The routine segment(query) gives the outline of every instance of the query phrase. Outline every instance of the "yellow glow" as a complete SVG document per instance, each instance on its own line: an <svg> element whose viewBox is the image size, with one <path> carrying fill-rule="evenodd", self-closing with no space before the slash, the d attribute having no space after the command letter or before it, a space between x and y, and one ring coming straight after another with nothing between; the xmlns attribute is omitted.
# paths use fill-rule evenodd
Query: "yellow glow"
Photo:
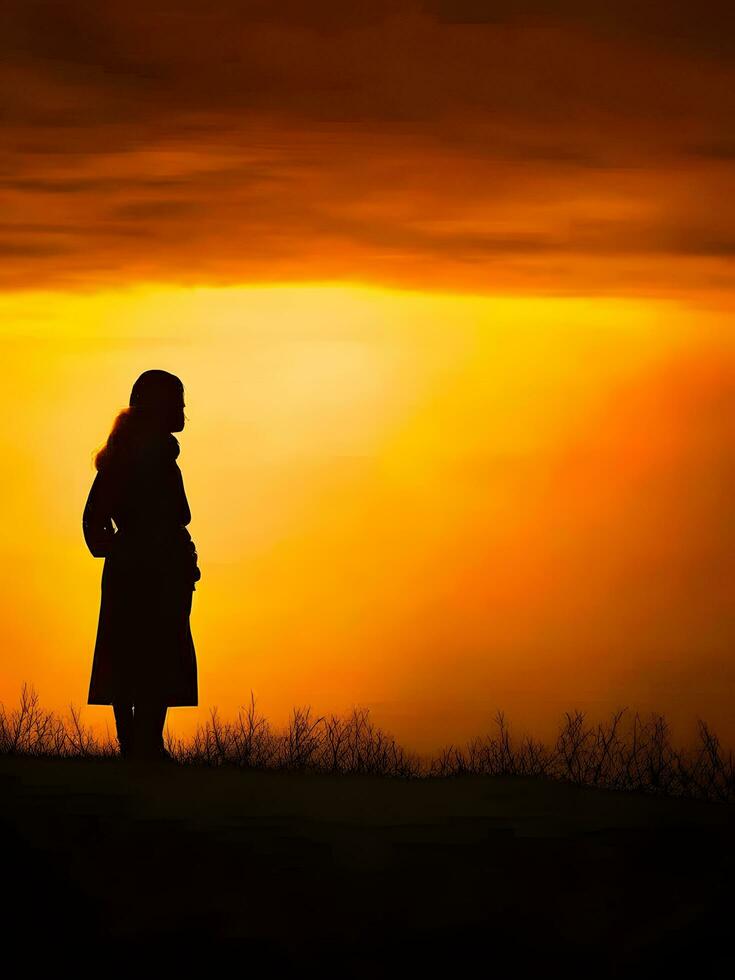
<svg viewBox="0 0 735 980"><path fill-rule="evenodd" d="M617 508L636 477L630 441L607 442L600 470L580 470L575 447L593 447L626 386L704 351L732 352L724 314L694 311L670 302L463 296L319 284L220 289L174 289L152 286L90 294L29 293L0 295L5 374L0 446L7 476L2 485L2 614L6 650L0 699L13 703L23 680L34 682L47 706L85 705L98 608L101 564L86 553L80 516L93 475L92 456L141 371L158 366L178 374L186 386L187 418L180 455L203 577L194 596L192 627L198 652L200 708L171 710L169 724L186 734L217 704L222 715L234 714L253 688L264 711L280 722L294 703L337 712L359 703L411 745L433 745L473 732L504 705L529 727L585 696L603 701L617 690L601 637L626 595L606 604L608 580L600 569L584 571L593 539L609 552L614 573L624 575L622 540L634 556L641 525ZM645 644L637 651L632 626L619 662L650 670ZM84 707L87 719L112 728L110 708ZM655 421L659 450L672 435L665 413ZM576 630L601 642L584 649Z"/></svg>

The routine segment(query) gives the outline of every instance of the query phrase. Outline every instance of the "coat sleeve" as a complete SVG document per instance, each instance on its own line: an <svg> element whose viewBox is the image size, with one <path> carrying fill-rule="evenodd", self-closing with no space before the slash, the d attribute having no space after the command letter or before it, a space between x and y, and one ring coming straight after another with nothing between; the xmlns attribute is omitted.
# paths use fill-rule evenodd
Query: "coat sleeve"
<svg viewBox="0 0 735 980"><path fill-rule="evenodd" d="M112 523L111 510L111 497L109 479L105 478L101 472L97 472L88 496L82 519L82 525L85 541L89 550L94 557L107 557L110 553L111 545L116 533Z"/></svg>
<svg viewBox="0 0 735 980"><path fill-rule="evenodd" d="M176 487L178 500L177 502L181 524L185 526L191 522L191 514L184 486L182 474L180 468L176 464Z"/></svg>

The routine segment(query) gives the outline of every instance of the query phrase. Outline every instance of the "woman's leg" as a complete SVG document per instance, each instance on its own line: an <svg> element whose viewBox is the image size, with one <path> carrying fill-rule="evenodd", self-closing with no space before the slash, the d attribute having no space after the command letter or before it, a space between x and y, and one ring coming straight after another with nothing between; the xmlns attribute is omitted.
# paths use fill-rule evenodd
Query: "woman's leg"
<svg viewBox="0 0 735 980"><path fill-rule="evenodd" d="M131 752L134 731L133 727L134 723L133 710L132 702L127 701L114 701L113 708L121 756L125 758L129 756Z"/></svg>
<svg viewBox="0 0 735 980"><path fill-rule="evenodd" d="M137 701L135 708L135 726L136 754L152 757L160 756L164 750L163 731L168 705L153 700Z"/></svg>

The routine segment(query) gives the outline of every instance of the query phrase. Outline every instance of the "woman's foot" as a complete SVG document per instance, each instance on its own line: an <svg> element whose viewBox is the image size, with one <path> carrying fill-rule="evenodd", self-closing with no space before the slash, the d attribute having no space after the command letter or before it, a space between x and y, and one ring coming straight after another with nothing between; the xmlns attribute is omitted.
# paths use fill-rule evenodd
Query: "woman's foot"
<svg viewBox="0 0 735 980"><path fill-rule="evenodd" d="M168 764L177 764L176 760L167 750L162 744L157 746L146 745L137 747L137 748L128 752L126 758L130 758L136 761L151 762L162 762Z"/></svg>
<svg viewBox="0 0 735 980"><path fill-rule="evenodd" d="M134 735L134 718L131 704L123 702L116 702L113 704L117 733L117 738L120 750L120 756L123 758L129 758L131 754Z"/></svg>
<svg viewBox="0 0 735 980"><path fill-rule="evenodd" d="M138 760L156 762L175 763L175 759L166 751L163 739L163 729L168 705L153 701L143 702L135 706L135 719L133 727L132 757Z"/></svg>

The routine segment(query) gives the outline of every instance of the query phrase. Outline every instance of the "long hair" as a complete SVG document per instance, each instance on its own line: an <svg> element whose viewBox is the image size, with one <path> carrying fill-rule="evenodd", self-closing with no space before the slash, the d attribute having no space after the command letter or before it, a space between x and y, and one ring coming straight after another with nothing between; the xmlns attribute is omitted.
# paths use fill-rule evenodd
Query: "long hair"
<svg viewBox="0 0 735 980"><path fill-rule="evenodd" d="M115 418L109 435L105 443L99 450L95 450L94 461L95 468L99 470L103 468L110 462L119 456L129 442L133 434L135 407L126 407L121 410Z"/></svg>
<svg viewBox="0 0 735 980"><path fill-rule="evenodd" d="M153 430L157 418L167 402L183 393L183 384L177 376L161 370L154 369L145 372L138 378L132 388L129 406L120 410L115 418L110 432L105 444L98 450L93 451L95 468L99 470L124 457L131 448Z"/></svg>

